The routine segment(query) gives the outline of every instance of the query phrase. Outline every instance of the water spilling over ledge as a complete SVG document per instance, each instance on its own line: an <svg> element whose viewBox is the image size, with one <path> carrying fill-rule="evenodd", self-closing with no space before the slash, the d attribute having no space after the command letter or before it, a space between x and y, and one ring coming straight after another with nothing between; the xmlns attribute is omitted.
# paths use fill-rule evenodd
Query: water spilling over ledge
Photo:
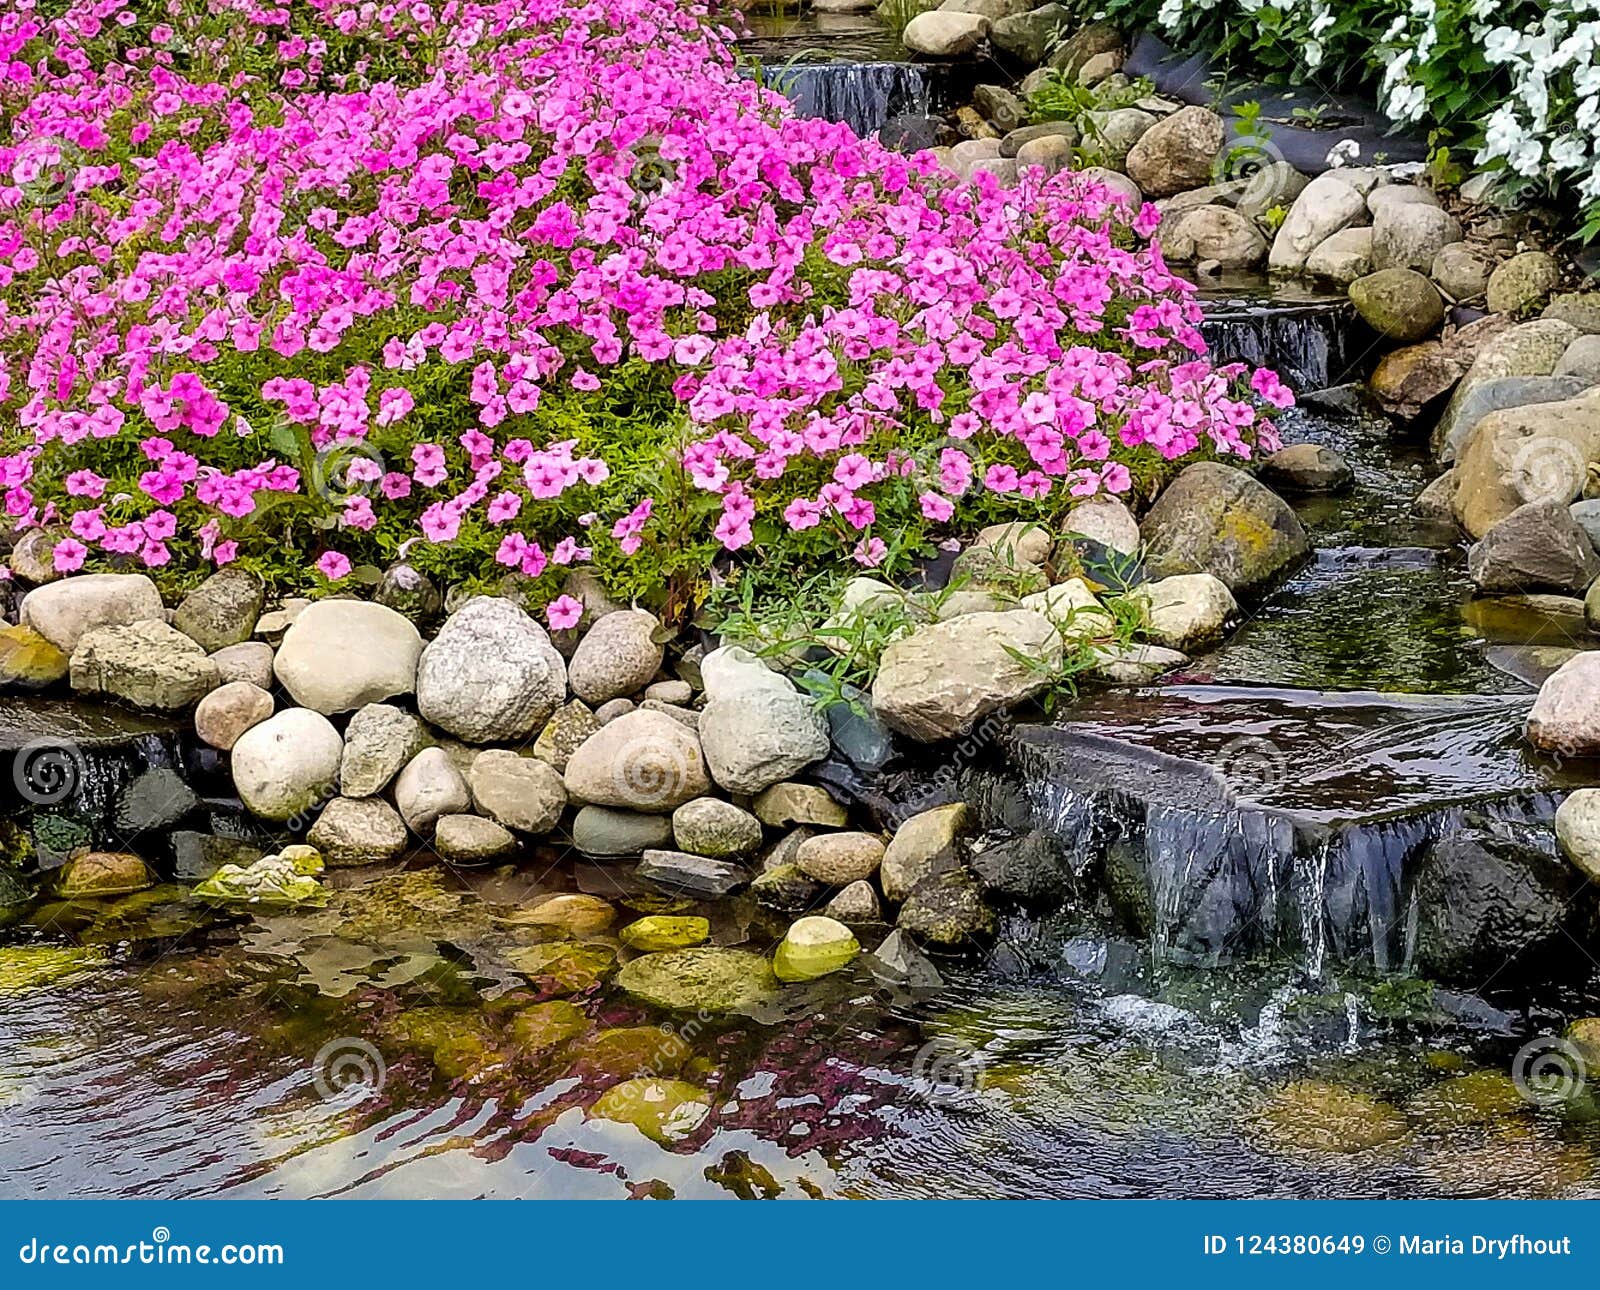
<svg viewBox="0 0 1600 1290"><path fill-rule="evenodd" d="M1333 959L1388 972L1425 971L1444 978L1477 971L1480 959L1559 935L1576 883L1555 852L1548 825L1559 791L1593 770L1542 764L1524 754L1518 736L1528 699L1518 696L1412 696L1213 686L1183 686L1131 694L1109 694L1080 703L1059 724L1019 726L1006 751L1015 778L1009 786L983 785L977 795L991 821L1043 830L1061 844L1076 873L1097 876L1114 918L1175 961L1215 964L1264 950L1289 954L1315 979Z"/></svg>

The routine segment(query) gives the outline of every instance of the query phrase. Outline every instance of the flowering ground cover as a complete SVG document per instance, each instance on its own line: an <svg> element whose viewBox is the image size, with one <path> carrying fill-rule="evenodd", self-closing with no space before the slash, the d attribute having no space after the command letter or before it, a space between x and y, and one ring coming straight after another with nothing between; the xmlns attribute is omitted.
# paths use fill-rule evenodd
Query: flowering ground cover
<svg viewBox="0 0 1600 1290"><path fill-rule="evenodd" d="M281 588L345 582L401 555L447 580L486 585L514 573L558 627L579 607L558 593L568 565L593 562L613 590L672 612L693 601L719 551L775 569L827 563L894 569L943 538L998 519L1056 518L1079 497L1150 490L1180 459L1276 447L1270 412L1292 400L1273 373L1207 362L1192 293L1148 242L1157 213L1129 210L1077 176L1030 173L1016 189L956 182L927 153L906 159L830 123L794 118L786 102L741 73L719 19L686 0L375 4L172 0L164 12L122 0L22 1L0 17L0 481L12 525L49 530L55 569L147 568L180 585L235 561Z"/></svg>

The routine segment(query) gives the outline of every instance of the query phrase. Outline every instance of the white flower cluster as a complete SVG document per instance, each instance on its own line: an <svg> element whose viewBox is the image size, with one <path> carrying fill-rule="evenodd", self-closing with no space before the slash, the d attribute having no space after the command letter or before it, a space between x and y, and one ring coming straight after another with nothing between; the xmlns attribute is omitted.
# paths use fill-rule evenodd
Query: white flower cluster
<svg viewBox="0 0 1600 1290"><path fill-rule="evenodd" d="M1448 65L1449 48L1466 44L1507 75L1475 110L1451 113L1481 124L1478 164L1497 162L1522 181L1549 189L1571 186L1587 206L1600 200L1600 0L1356 0L1357 7L1372 14L1363 24L1372 66L1381 68L1380 97L1383 108L1396 121L1414 125L1439 116L1438 96L1461 88ZM1325 60L1323 37L1337 21L1332 0L1163 0L1157 22L1172 31L1191 25L1221 4L1236 7L1244 29L1261 29L1260 11L1271 6L1283 20L1271 29L1292 34L1307 73L1314 73Z"/></svg>

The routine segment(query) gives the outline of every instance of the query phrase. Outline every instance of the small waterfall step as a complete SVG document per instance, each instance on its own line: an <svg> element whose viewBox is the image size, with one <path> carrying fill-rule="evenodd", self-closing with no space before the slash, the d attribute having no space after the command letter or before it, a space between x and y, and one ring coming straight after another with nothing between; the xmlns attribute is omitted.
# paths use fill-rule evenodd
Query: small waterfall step
<svg viewBox="0 0 1600 1290"><path fill-rule="evenodd" d="M1549 822L1562 790L1594 779L1595 767L1554 766L1531 757L1519 736L1529 696L1418 696L1225 686L1177 686L1086 697L1057 724L1019 725L1006 743L1007 768L974 789L980 812L991 827L1040 830L1057 840L1078 874L1098 879L1116 921L1150 940L1158 955L1180 962L1215 964L1258 952L1288 952L1316 979L1331 959L1388 972L1421 969L1441 980L1469 977L1485 957L1517 950L1494 941L1527 930L1524 947L1554 940L1568 916L1588 916L1568 903L1578 884L1555 850Z"/></svg>

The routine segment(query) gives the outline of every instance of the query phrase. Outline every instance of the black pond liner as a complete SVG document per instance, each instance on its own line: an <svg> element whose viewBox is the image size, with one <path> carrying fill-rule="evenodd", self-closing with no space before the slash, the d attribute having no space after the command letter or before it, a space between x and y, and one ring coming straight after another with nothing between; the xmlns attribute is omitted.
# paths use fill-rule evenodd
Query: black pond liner
<svg viewBox="0 0 1600 1290"><path fill-rule="evenodd" d="M1353 95L1324 93L1314 85L1308 89L1252 82L1228 88L1219 105L1211 83L1224 75L1206 54L1182 54L1151 33L1137 36L1123 70L1130 78L1148 77L1160 95L1193 105L1216 106L1228 117L1228 109L1241 102L1255 100L1262 105L1260 125L1281 157L1305 174L1314 175L1329 170L1328 151L1337 143L1350 139L1360 145L1360 155L1346 164L1373 165L1380 156L1384 164L1425 162L1430 150L1425 137L1397 125L1374 106ZM1320 125L1298 125L1289 120L1297 107L1316 114ZM1237 123L1229 118L1229 136L1238 137Z"/></svg>

